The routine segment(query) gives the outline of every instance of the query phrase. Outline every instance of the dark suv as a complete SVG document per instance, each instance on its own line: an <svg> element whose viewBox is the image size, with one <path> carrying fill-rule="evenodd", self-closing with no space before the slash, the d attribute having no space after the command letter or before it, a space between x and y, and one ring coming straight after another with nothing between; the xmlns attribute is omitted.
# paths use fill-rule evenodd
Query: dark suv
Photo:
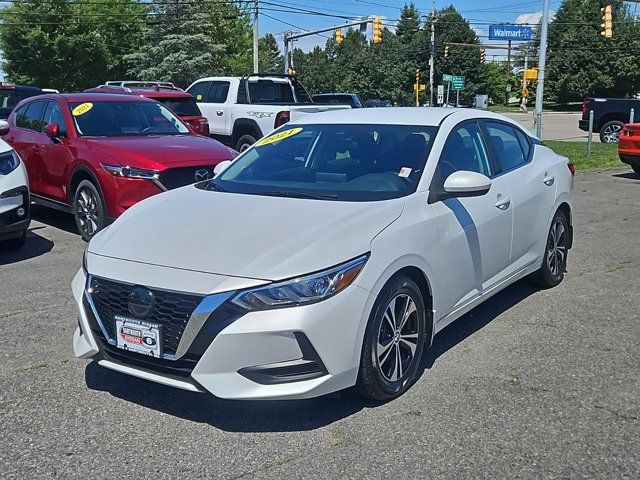
<svg viewBox="0 0 640 480"><path fill-rule="evenodd" d="M42 94L43 90L39 87L27 86L4 83L0 82L0 119L4 120L8 118L14 107L21 101L30 97Z"/></svg>

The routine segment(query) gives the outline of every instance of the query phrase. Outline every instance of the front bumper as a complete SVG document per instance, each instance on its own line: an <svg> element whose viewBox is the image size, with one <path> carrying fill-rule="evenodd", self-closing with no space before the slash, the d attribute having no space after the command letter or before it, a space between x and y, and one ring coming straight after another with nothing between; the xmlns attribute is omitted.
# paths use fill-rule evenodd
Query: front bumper
<svg viewBox="0 0 640 480"><path fill-rule="evenodd" d="M30 211L29 192L25 185L20 187L11 189L4 192L0 192L0 240L4 240L18 237L23 231L27 229L30 223Z"/></svg>
<svg viewBox="0 0 640 480"><path fill-rule="evenodd" d="M293 399L308 398L347 388L355 384L357 378L362 340L370 308L374 300L373 294L355 285L326 300L307 306L255 312L243 312L230 307L226 300L233 292L215 292L206 296L194 313L210 298L223 299L215 308L201 308L205 312L211 309L190 344L174 359L162 359L152 358L118 349L105 338L104 330L97 323L86 292L87 278L81 269L73 280L72 287L78 311L78 327L74 334L74 352L77 357L94 359L102 366L131 375L186 390L208 392L220 398L237 399ZM195 321L193 314L188 322Z"/></svg>

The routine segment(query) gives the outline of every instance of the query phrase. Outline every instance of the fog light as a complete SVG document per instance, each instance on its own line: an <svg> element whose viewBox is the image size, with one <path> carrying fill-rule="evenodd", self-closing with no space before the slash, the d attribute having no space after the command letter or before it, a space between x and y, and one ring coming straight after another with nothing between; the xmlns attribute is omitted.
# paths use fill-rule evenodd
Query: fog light
<svg viewBox="0 0 640 480"><path fill-rule="evenodd" d="M26 212L24 208L23 207L19 207L16 212L19 217L23 217L24 216Z"/></svg>

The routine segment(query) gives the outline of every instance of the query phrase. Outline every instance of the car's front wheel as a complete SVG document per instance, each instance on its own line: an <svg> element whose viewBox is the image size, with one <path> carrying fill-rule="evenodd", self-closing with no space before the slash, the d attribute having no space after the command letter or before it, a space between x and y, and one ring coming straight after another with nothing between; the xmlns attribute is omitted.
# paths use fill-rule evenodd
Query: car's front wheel
<svg viewBox="0 0 640 480"><path fill-rule="evenodd" d="M106 226L106 222L107 218L101 196L98 190L92 182L88 180L82 180L79 184L75 192L73 206L73 212L78 230L84 240L88 241L99 231Z"/></svg>
<svg viewBox="0 0 640 480"><path fill-rule="evenodd" d="M549 288L558 285L563 279L566 268L569 242L569 226L567 218L564 212L558 210L554 217L547 238L542 266L537 271L532 274L531 279L537 286L544 288Z"/></svg>
<svg viewBox="0 0 640 480"><path fill-rule="evenodd" d="M426 322L425 303L419 288L413 280L405 276L399 276L392 279L381 291L371 314L364 338L358 381L356 388L361 395L376 401L386 401L402 395L412 384L419 366L425 342Z"/></svg>

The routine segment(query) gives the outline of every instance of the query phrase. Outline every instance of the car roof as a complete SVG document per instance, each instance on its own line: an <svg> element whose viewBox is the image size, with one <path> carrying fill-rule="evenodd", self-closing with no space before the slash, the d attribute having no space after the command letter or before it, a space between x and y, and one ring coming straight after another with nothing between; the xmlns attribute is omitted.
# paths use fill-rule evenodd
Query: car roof
<svg viewBox="0 0 640 480"><path fill-rule="evenodd" d="M341 93L337 92L339 93L326 93L316 94L312 95L312 97L329 96L336 96L340 95L345 96L355 96L358 94L352 93Z"/></svg>
<svg viewBox="0 0 640 480"><path fill-rule="evenodd" d="M85 93L114 94L141 96L151 98L185 98L192 97L191 94L180 89L162 88L157 89L154 87L127 87L125 91L122 87L114 86L101 86L85 90Z"/></svg>
<svg viewBox="0 0 640 480"><path fill-rule="evenodd" d="M311 115L304 115L297 119L290 122L291 125L316 124L375 124L437 126L447 117L454 114L459 121L477 118L494 118L512 123L516 123L507 117L490 111L465 108L419 107L388 107L377 109L360 109L342 109L315 113Z"/></svg>
<svg viewBox="0 0 640 480"><path fill-rule="evenodd" d="M37 99L52 98L61 98L70 102L88 102L111 101L152 101L136 95L109 93L96 93L88 92L86 93L76 93L54 94L47 94L38 96Z"/></svg>

